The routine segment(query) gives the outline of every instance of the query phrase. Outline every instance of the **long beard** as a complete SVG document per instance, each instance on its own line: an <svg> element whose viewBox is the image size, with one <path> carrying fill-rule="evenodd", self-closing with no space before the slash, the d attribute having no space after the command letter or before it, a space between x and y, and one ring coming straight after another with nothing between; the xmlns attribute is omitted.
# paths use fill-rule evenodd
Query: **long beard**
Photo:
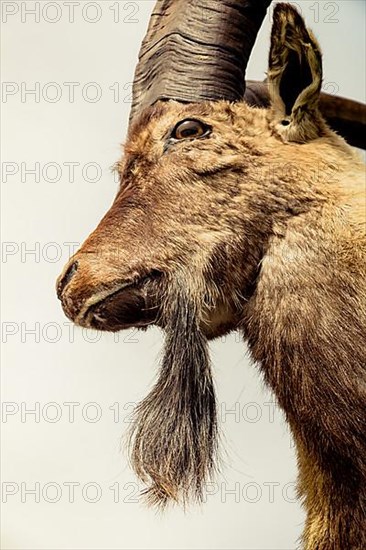
<svg viewBox="0 0 366 550"><path fill-rule="evenodd" d="M130 445L132 465L137 475L146 485L145 494L148 504L164 507L170 500L184 505L190 500L201 502L204 497L206 483L210 480L217 466L218 442L217 407L208 351L207 341L199 327L199 312L195 300L182 290L183 285L179 285L172 294L165 312L167 320L165 324L166 336L164 353L158 380L150 393L137 407L131 433Z"/></svg>

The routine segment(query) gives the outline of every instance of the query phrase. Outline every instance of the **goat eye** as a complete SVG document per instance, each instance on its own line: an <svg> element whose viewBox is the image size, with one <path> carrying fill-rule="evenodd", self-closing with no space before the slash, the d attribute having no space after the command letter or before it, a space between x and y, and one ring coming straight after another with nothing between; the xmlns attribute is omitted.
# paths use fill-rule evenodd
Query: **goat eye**
<svg viewBox="0 0 366 550"><path fill-rule="evenodd" d="M175 139L180 140L190 138L197 138L206 135L210 132L211 128L202 122L198 120L192 119L186 119L178 123L173 130L171 137Z"/></svg>

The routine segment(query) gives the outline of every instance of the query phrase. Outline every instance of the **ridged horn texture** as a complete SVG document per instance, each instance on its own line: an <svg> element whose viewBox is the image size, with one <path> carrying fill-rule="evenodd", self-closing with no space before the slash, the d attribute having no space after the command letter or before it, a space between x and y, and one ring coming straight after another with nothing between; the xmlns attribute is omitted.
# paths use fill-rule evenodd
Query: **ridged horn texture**
<svg viewBox="0 0 366 550"><path fill-rule="evenodd" d="M271 0L157 0L146 35L143 41L135 74L133 89L133 99L130 117L131 122L145 108L152 105L157 101L172 99L183 102L195 102L224 99L231 101L242 100L245 90L245 70L257 35Z"/></svg>
<svg viewBox="0 0 366 550"><path fill-rule="evenodd" d="M319 109L331 128L340 134L351 146L366 150L366 105L353 100L324 93L320 93ZM268 107L270 102L268 87L267 82L251 81L247 81L244 99L249 105L263 107Z"/></svg>

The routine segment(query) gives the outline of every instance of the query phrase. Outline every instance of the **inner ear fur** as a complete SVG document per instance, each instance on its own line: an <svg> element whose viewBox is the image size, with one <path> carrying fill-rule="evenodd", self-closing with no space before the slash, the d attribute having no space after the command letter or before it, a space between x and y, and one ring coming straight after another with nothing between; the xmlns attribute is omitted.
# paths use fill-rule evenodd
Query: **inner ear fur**
<svg viewBox="0 0 366 550"><path fill-rule="evenodd" d="M295 8L288 4L277 4L274 11L268 74L269 89L272 108L272 114L277 124L286 119L289 124L287 132L287 139L297 141L305 141L320 136L322 125L322 120L318 107L322 81L322 58L319 46L312 32L306 28L304 21Z"/></svg>

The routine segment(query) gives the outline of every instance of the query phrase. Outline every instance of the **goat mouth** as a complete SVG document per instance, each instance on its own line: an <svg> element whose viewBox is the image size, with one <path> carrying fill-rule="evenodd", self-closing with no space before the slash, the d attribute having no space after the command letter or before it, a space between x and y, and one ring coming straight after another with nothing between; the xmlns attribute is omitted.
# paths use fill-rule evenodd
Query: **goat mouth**
<svg viewBox="0 0 366 550"><path fill-rule="evenodd" d="M158 292L162 273L155 270L131 283L124 284L88 307L77 320L79 325L98 330L115 332L133 327L140 328L146 328L150 325L157 323L159 314L159 303Z"/></svg>

